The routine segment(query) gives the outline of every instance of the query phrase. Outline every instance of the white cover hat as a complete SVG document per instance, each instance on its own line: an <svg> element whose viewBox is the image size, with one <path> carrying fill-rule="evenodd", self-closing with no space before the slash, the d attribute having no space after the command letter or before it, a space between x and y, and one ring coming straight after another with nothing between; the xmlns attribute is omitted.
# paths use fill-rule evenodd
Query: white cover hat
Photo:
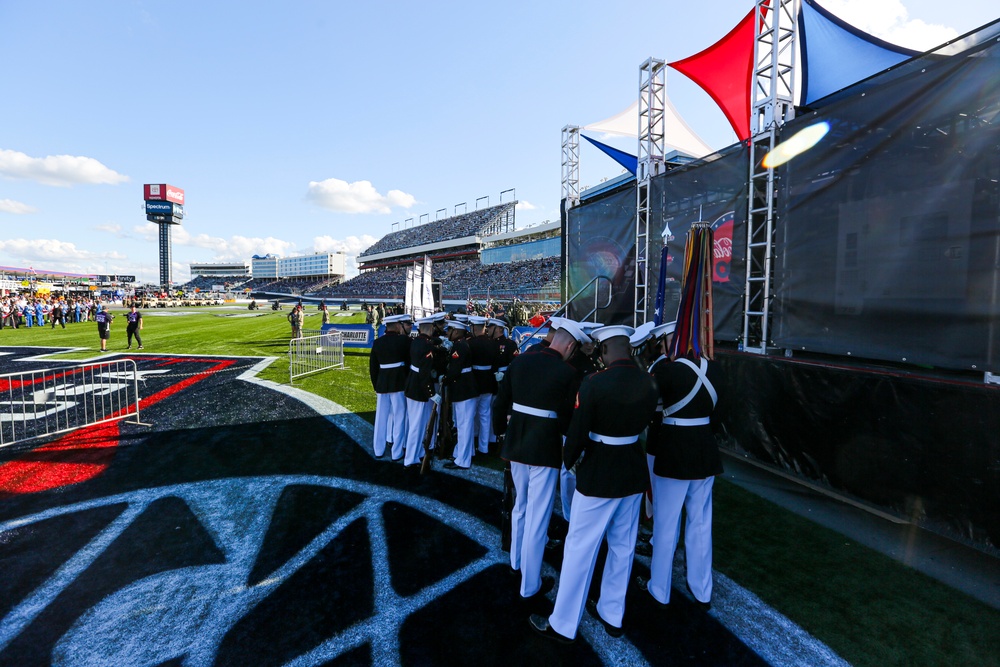
<svg viewBox="0 0 1000 667"><path fill-rule="evenodd" d="M639 347L645 343L651 336L651 332L655 326L652 321L649 321L636 328L633 334L630 338L630 344L634 347Z"/></svg>
<svg viewBox="0 0 1000 667"><path fill-rule="evenodd" d="M598 342L604 342L613 337L622 336L629 338L633 335L635 330L631 327L624 325L612 325L602 327L591 332L591 337Z"/></svg>
<svg viewBox="0 0 1000 667"><path fill-rule="evenodd" d="M652 337L657 338L673 333L676 328L676 321L671 321L673 322L664 323L653 328L650 333Z"/></svg>
<svg viewBox="0 0 1000 667"><path fill-rule="evenodd" d="M495 318L488 318L488 325L493 326L497 326L504 327L506 326L506 322L502 320Z"/></svg>
<svg viewBox="0 0 1000 667"><path fill-rule="evenodd" d="M590 337L584 330L580 328L579 323L569 319L560 317L554 317L549 320L549 326L553 329L562 329L573 335L576 340L582 344L592 342Z"/></svg>
<svg viewBox="0 0 1000 667"><path fill-rule="evenodd" d="M400 323L408 321L411 319L410 315L405 314L396 315L388 316L384 318L383 323L386 324Z"/></svg>
<svg viewBox="0 0 1000 667"><path fill-rule="evenodd" d="M481 316L471 315L473 316L469 316L469 323L476 326L482 326L487 324L488 318Z"/></svg>
<svg viewBox="0 0 1000 667"><path fill-rule="evenodd" d="M455 320L448 320L445 324L446 328L456 329L464 331L468 331L469 327L462 322Z"/></svg>

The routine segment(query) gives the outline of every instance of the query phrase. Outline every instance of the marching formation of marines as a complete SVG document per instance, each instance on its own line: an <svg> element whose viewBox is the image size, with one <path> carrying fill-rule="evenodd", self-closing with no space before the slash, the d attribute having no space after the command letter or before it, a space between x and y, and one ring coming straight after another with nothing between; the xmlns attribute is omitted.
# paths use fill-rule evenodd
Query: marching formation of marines
<svg viewBox="0 0 1000 667"><path fill-rule="evenodd" d="M541 575L546 548L554 545L547 534L558 488L563 516L568 520L559 584L551 615L529 614L530 626L543 636L565 643L573 642L585 610L597 619L611 637L621 637L627 588L631 583L661 607L670 605L672 568L683 514L687 590L699 608L709 609L712 595L712 492L714 477L723 471L710 422L719 397L712 381L713 365L694 354L672 358L669 350L675 323L629 327L550 318L546 339L520 352L502 319L439 313L414 321L406 314L386 317L386 333L374 342L370 362L371 381L377 396L373 451L378 459L386 454L412 468L425 464L436 445L450 460L443 467L459 471L470 469L474 455L487 453L499 439L499 455L509 466L514 498L510 516L510 572L518 581L519 596L532 611L555 586L555 578ZM653 516L651 577L631 577L644 496L647 515ZM587 599L599 548L608 543L598 598Z"/></svg>

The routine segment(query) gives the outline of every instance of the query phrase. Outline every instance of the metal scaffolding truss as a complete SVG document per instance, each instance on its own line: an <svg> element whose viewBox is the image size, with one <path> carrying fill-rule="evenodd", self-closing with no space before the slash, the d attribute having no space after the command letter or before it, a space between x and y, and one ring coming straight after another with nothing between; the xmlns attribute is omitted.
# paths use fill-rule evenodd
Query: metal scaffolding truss
<svg viewBox="0 0 1000 667"><path fill-rule="evenodd" d="M636 257L634 327L646 322L649 293L650 207L649 191L652 177L664 172L665 138L665 61L650 57L640 66L638 148L636 218Z"/></svg>
<svg viewBox="0 0 1000 667"><path fill-rule="evenodd" d="M764 156L774 148L777 128L794 116L794 84L797 0L757 0L755 7L755 22L756 30L752 95L747 232L746 275L743 330L741 347L744 351L766 354L770 337L770 319L773 285L773 260L775 252L775 170L761 166Z"/></svg>
<svg viewBox="0 0 1000 667"><path fill-rule="evenodd" d="M580 201L580 126L567 125L562 130L562 199L566 202L565 206L567 210L578 205Z"/></svg>

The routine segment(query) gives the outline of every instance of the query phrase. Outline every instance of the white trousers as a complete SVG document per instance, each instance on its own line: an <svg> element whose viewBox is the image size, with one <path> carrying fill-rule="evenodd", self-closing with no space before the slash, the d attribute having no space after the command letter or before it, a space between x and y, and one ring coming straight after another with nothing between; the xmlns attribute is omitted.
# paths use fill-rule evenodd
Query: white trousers
<svg viewBox="0 0 1000 667"><path fill-rule="evenodd" d="M488 453L491 440L492 430L492 402L494 398L494 394L480 394L477 399L477 409L476 413L478 437L478 451L481 453Z"/></svg>
<svg viewBox="0 0 1000 667"><path fill-rule="evenodd" d="M547 538L547 533L555 496L555 490L558 471L554 468L511 462L511 471L516 493L514 507L511 514L511 546L510 550L511 566L521 572L521 597L529 597L537 593L541 586L541 570Z"/></svg>
<svg viewBox="0 0 1000 667"><path fill-rule="evenodd" d="M374 430L373 447L375 456L382 456L385 452L385 446L388 441L392 443L392 458L397 459L403 455L406 436L406 406L404 392L376 393L376 408Z"/></svg>
<svg viewBox="0 0 1000 667"><path fill-rule="evenodd" d="M428 424L433 403L429 401L420 402L406 397L406 411L407 431L404 465L412 465L420 462L424 454L423 439Z"/></svg>
<svg viewBox="0 0 1000 667"><path fill-rule="evenodd" d="M654 526L652 539L653 553L651 564L651 576L648 586L649 593L661 603L669 603L670 598L673 561L679 537L682 506L686 513L685 534L685 547L687 583L695 597L702 602L710 602L712 593L712 490L715 477L699 480L680 480L654 476Z"/></svg>
<svg viewBox="0 0 1000 667"><path fill-rule="evenodd" d="M477 403L477 399L470 399L451 403L457 434L457 441L455 446L454 455L455 464L462 467L467 468L471 466L474 444L474 434Z"/></svg>
<svg viewBox="0 0 1000 667"><path fill-rule="evenodd" d="M608 556L605 564L597 609L602 618L612 626L621 627L634 553L642 494L637 494L623 498L598 498L576 493L572 503L572 515L566 540L560 582L554 609L548 620L552 628L566 637L575 638L584 609L600 545L606 532L608 544Z"/></svg>

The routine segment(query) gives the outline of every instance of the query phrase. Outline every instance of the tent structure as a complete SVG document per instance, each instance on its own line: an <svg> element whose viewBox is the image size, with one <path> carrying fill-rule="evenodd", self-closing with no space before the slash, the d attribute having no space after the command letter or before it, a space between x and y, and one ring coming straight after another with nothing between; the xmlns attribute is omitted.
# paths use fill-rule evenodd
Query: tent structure
<svg viewBox="0 0 1000 667"><path fill-rule="evenodd" d="M698 158L706 156L714 152L686 122L669 99L665 96L664 120L665 134L665 146L667 150L674 150ZM639 120L639 104L636 100L624 110L606 119L583 126L581 129L595 133L600 133L638 138Z"/></svg>
<svg viewBox="0 0 1000 667"><path fill-rule="evenodd" d="M820 99L920 54L919 52L894 45L861 31L840 19L812 0L802 0L798 17L800 48L802 55L802 70L800 104L806 106Z"/></svg>
<svg viewBox="0 0 1000 667"><path fill-rule="evenodd" d="M637 173L638 160L637 156L625 152L591 138L585 135L580 135L585 139L610 157L633 175Z"/></svg>
<svg viewBox="0 0 1000 667"><path fill-rule="evenodd" d="M721 109L741 142L750 137L751 79L753 72L754 41L755 37L754 18L755 10L751 10L728 34L711 46L696 54L668 65L688 77L708 93Z"/></svg>

